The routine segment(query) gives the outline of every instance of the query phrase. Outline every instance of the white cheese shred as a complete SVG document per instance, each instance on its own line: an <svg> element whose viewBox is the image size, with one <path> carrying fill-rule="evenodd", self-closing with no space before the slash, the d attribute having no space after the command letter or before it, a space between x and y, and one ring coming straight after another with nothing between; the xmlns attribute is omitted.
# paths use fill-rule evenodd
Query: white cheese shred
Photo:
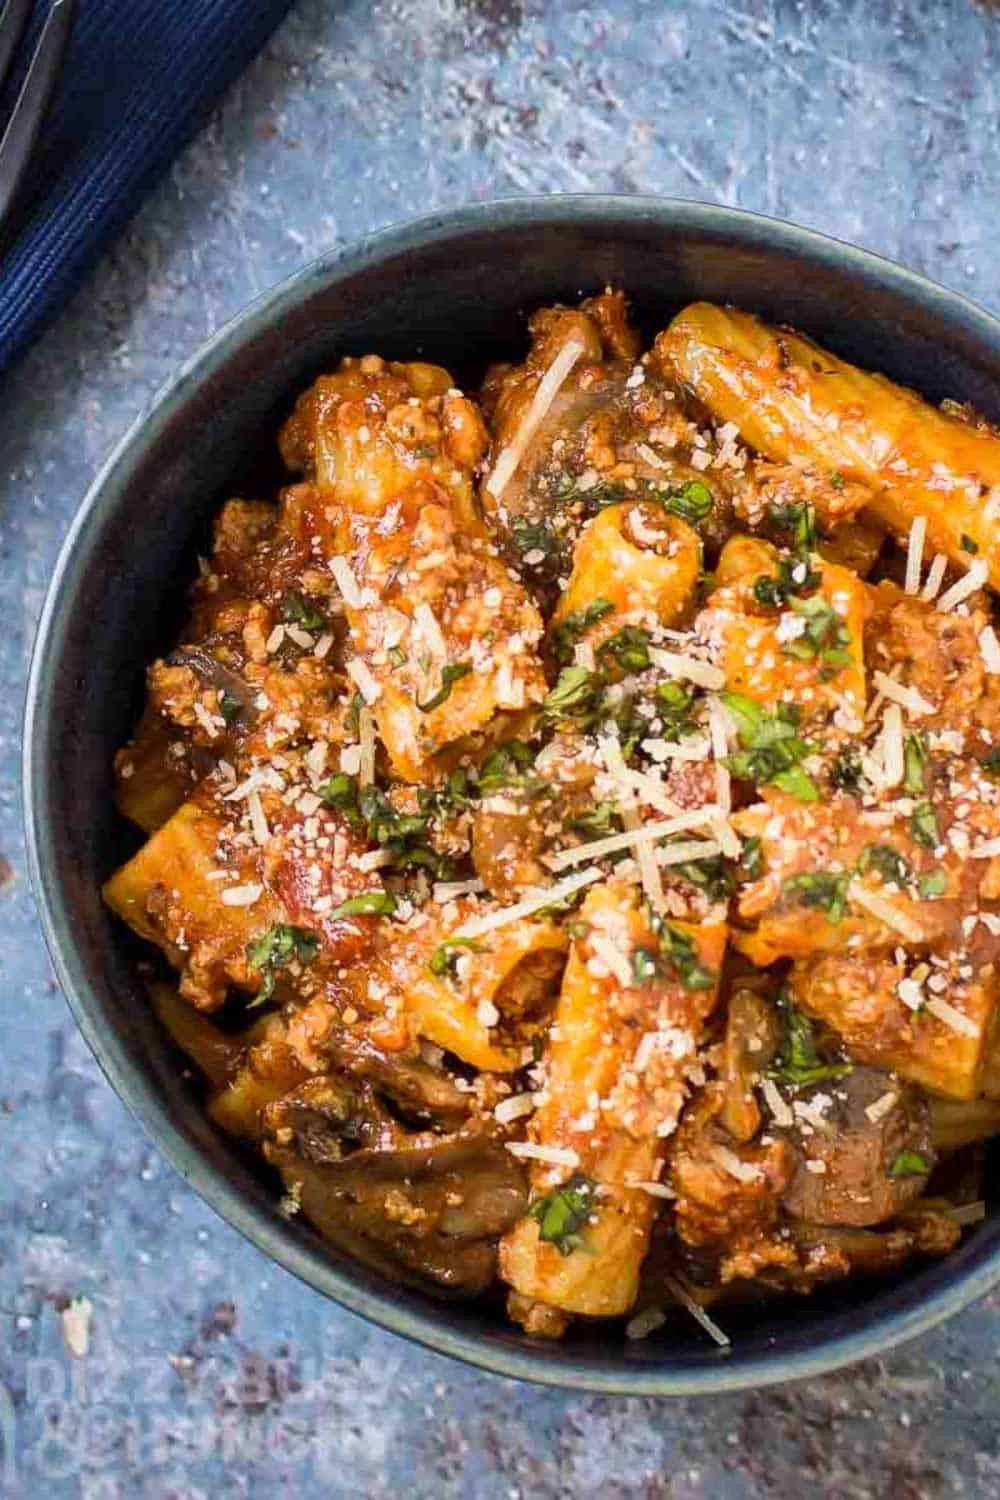
<svg viewBox="0 0 1000 1500"><path fill-rule="evenodd" d="M701 1306L696 1302L682 1282L668 1274L664 1274L663 1280L668 1290L720 1347L725 1348L731 1347L730 1339Z"/></svg>
<svg viewBox="0 0 1000 1500"><path fill-rule="evenodd" d="M712 691L721 690L725 685L725 675L722 670L695 657L685 654L671 652L658 647L649 647L649 656L654 665L667 672L673 677L682 678Z"/></svg>
<svg viewBox="0 0 1000 1500"><path fill-rule="evenodd" d="M546 857L546 863L554 871L602 858L606 855L640 845L644 842L654 842L673 834L696 828L710 826L719 815L719 807L710 804L666 820L645 824L639 828L585 843L571 849L563 850Z"/></svg>
<svg viewBox="0 0 1000 1500"><path fill-rule="evenodd" d="M574 1168L580 1165L579 1154L571 1148L550 1147L529 1142L506 1142L506 1149L519 1159L534 1160L551 1165Z"/></svg>
<svg viewBox="0 0 1000 1500"><path fill-rule="evenodd" d="M732 1150L722 1145L714 1145L709 1148L709 1154L714 1162L725 1172L736 1180L745 1183L758 1181L762 1175L760 1168L751 1163L746 1163Z"/></svg>
<svg viewBox="0 0 1000 1500"><path fill-rule="evenodd" d="M563 384L585 352L585 347L579 339L569 338L561 348L539 382L528 408L512 441L500 452L492 472L485 482L485 489L498 501L522 460L526 451Z"/></svg>
<svg viewBox="0 0 1000 1500"><path fill-rule="evenodd" d="M906 594L915 595L919 592L921 576L923 555L927 526L927 516L919 515L913 519L909 534L904 587Z"/></svg>
<svg viewBox="0 0 1000 1500"><path fill-rule="evenodd" d="M957 1034L972 1038L979 1038L980 1028L974 1021L942 998L935 996L927 999L924 1008Z"/></svg>
<svg viewBox="0 0 1000 1500"><path fill-rule="evenodd" d="M989 567L984 559L975 559L963 577L955 582L937 601L937 609L942 612L948 612L976 592L987 582L989 575Z"/></svg>
<svg viewBox="0 0 1000 1500"><path fill-rule="evenodd" d="M980 653L986 672L991 675L1000 675L1000 644L993 626L988 624L980 633L978 639Z"/></svg>
<svg viewBox="0 0 1000 1500"><path fill-rule="evenodd" d="M367 666L360 657L354 657L347 665L347 672L359 690L366 704L370 706L377 702L381 695L381 687Z"/></svg>
<svg viewBox="0 0 1000 1500"><path fill-rule="evenodd" d="M849 888L848 895L851 902L865 909L885 925L894 929L910 942L921 942L924 936L922 928L903 913L897 910L892 901L855 881Z"/></svg>
<svg viewBox="0 0 1000 1500"><path fill-rule="evenodd" d="M452 936L464 938L476 938L532 915L546 906L559 902L583 887L602 877L602 871L596 867L575 874L543 890L538 890L511 906L470 920L457 930Z"/></svg>
<svg viewBox="0 0 1000 1500"><path fill-rule="evenodd" d="M920 597L923 602L933 602L939 594L947 568L948 559L943 553L937 553L931 563L923 590Z"/></svg>
<svg viewBox="0 0 1000 1500"><path fill-rule="evenodd" d="M329 566L346 604L352 608L361 608L363 604L363 595L356 578L346 557L336 556L330 560Z"/></svg>
<svg viewBox="0 0 1000 1500"><path fill-rule="evenodd" d="M935 713L935 707L915 689L899 683L885 673L877 670L872 673L872 681L883 697L905 709L911 714L917 716Z"/></svg>

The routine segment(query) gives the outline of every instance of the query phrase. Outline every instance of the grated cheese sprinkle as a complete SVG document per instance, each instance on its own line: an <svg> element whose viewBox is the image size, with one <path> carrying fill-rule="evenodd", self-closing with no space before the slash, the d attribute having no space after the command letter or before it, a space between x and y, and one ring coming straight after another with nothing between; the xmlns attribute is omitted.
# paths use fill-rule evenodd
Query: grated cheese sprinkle
<svg viewBox="0 0 1000 1500"><path fill-rule="evenodd" d="M984 559L975 559L964 576L951 586L937 601L938 611L948 612L976 592L987 582L989 575L989 567Z"/></svg>
<svg viewBox="0 0 1000 1500"><path fill-rule="evenodd" d="M972 1038L978 1038L980 1034L980 1027L962 1012L948 1002L937 996L927 999L925 1008L939 1020L957 1033Z"/></svg>
<svg viewBox="0 0 1000 1500"><path fill-rule="evenodd" d="M927 526L927 518L921 515L914 517L909 534L904 589L907 594L914 595L919 592L924 548Z"/></svg>
<svg viewBox="0 0 1000 1500"><path fill-rule="evenodd" d="M499 454L495 466L483 486L498 501L517 469L529 445L568 376L586 351L580 339L570 338L559 351L539 382L528 408L513 439Z"/></svg>
<svg viewBox="0 0 1000 1500"><path fill-rule="evenodd" d="M381 687L365 663L359 657L355 657L347 665L347 671L359 690L366 704L373 705L381 697Z"/></svg>
<svg viewBox="0 0 1000 1500"><path fill-rule="evenodd" d="M547 888L538 891L507 908L473 918L454 932L453 937L472 938L481 936L532 915L546 906L559 902L583 887L602 877L602 871L596 867L576 874Z"/></svg>
<svg viewBox="0 0 1000 1500"><path fill-rule="evenodd" d="M987 673L991 675L1000 674L1000 646L993 626L987 625L980 633L978 639L980 653Z"/></svg>
<svg viewBox="0 0 1000 1500"><path fill-rule="evenodd" d="M933 714L936 710L934 705L930 703L916 690L899 683L885 673L877 670L872 673L872 682L885 698L905 709L913 715Z"/></svg>
<svg viewBox="0 0 1000 1500"><path fill-rule="evenodd" d="M653 664L675 677L685 679L713 691L721 690L725 685L725 675L722 670L693 656L671 652L655 646L649 648L649 656Z"/></svg>
<svg viewBox="0 0 1000 1500"><path fill-rule="evenodd" d="M857 882L853 882L849 888L848 895L851 902L862 907L886 925L897 931L910 942L920 942L923 938L923 931L920 926L898 910L891 901Z"/></svg>
<svg viewBox="0 0 1000 1500"><path fill-rule="evenodd" d="M349 562L345 556L335 556L331 560L329 565L342 595L348 606L355 609L363 607L364 597Z"/></svg>
<svg viewBox="0 0 1000 1500"><path fill-rule="evenodd" d="M718 1166L729 1175L738 1181L745 1183L759 1180L762 1174L759 1167L751 1163L746 1163L732 1150L722 1145L714 1145L709 1148L709 1154Z"/></svg>
<svg viewBox="0 0 1000 1500"><path fill-rule="evenodd" d="M506 1149L520 1159L535 1160L548 1164L573 1168L579 1166L580 1160L578 1153L573 1148L562 1148L539 1145L531 1142L506 1142Z"/></svg>
<svg viewBox="0 0 1000 1500"><path fill-rule="evenodd" d="M644 842L653 842L672 834L695 828L709 826L719 815L719 808L714 805L707 805L665 820L644 824L639 828L585 843L574 848L560 851L546 857L546 863L555 871L601 858L605 855L639 845Z"/></svg>
<svg viewBox="0 0 1000 1500"><path fill-rule="evenodd" d="M701 1306L694 1299L680 1280L668 1274L664 1274L663 1281L669 1291L720 1347L727 1348L731 1347L731 1342L728 1336Z"/></svg>
<svg viewBox="0 0 1000 1500"><path fill-rule="evenodd" d="M948 558L943 554L938 552L934 557L930 566L926 582L920 597L923 602L933 602L937 597L946 574Z"/></svg>
<svg viewBox="0 0 1000 1500"><path fill-rule="evenodd" d="M222 904L234 907L250 906L258 900L263 892L263 885L255 883L245 884L245 885L229 887L222 891L220 897Z"/></svg>

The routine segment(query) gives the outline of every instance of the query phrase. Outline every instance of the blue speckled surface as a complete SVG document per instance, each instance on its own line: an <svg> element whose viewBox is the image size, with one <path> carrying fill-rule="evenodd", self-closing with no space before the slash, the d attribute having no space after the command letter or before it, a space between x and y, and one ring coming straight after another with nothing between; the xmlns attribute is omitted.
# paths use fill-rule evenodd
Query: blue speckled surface
<svg viewBox="0 0 1000 1500"><path fill-rule="evenodd" d="M98 463L174 367L248 298L325 248L397 218L465 200L521 192L606 189L708 198L790 217L895 257L996 307L999 12L967 0L704 0L580 5L554 0L398 0L385 4L304 0L53 329L6 384L0 402L0 578L8 627L0 638L0 845L14 877L0 895L0 961L5 1025L0 1076L0 1494L62 1497L383 1496L406 1488L411 1496L700 1498L1000 1496L996 1294L923 1341L862 1367L791 1389L698 1401L615 1400L538 1391L468 1371L365 1326L271 1267L174 1179L115 1099L72 1026L42 950L25 881L16 787L20 702L33 625L61 536ZM60 1311L75 1295L93 1302L88 1355L69 1358Z"/></svg>

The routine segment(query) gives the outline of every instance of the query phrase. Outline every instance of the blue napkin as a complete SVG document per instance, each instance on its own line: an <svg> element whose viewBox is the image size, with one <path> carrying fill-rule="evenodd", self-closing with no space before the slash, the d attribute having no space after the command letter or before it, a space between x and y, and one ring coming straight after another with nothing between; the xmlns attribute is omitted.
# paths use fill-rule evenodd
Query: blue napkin
<svg viewBox="0 0 1000 1500"><path fill-rule="evenodd" d="M257 53L291 4L291 0L77 0L76 20L57 94L29 170L28 189L18 206L10 235L0 251L0 373L64 304L99 254L122 229L154 183L203 121L214 102ZM49 0L36 0L30 37L36 37L49 7ZM0 104L8 104L19 80L12 79Z"/></svg>

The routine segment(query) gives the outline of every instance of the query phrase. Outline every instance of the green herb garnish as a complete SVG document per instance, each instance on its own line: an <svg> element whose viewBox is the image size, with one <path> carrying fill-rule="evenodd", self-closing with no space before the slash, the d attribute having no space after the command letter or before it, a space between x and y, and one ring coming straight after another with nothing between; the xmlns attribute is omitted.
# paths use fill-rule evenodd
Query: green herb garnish
<svg viewBox="0 0 1000 1500"><path fill-rule="evenodd" d="M429 970L438 977L453 976L460 956L459 949L466 949L473 952L483 951L483 947L477 940L460 937L455 937L444 940L434 951L428 963Z"/></svg>
<svg viewBox="0 0 1000 1500"><path fill-rule="evenodd" d="M757 835L747 839L743 845L738 867L740 876L745 880L750 881L759 879L763 873L764 864L761 838Z"/></svg>
<svg viewBox="0 0 1000 1500"><path fill-rule="evenodd" d="M634 626L625 626L601 644L596 652L598 661L605 662L611 657L625 673L633 673L643 671L652 664L649 652L650 636L647 630Z"/></svg>
<svg viewBox="0 0 1000 1500"><path fill-rule="evenodd" d="M848 886L851 878L849 873L837 873L822 871L812 871L785 878L782 884L782 897L799 903L809 908L824 910L831 925L842 921L846 907Z"/></svg>
<svg viewBox="0 0 1000 1500"><path fill-rule="evenodd" d="M739 778L774 785L803 801L818 801L819 793L814 782L799 764L811 751L811 746L797 736L801 714L798 705L780 701L771 712L744 695L729 692L722 695L724 704L736 723L741 751L726 758L725 765Z"/></svg>
<svg viewBox="0 0 1000 1500"><path fill-rule="evenodd" d="M285 622L298 624L307 630L321 629L326 623L326 618L302 593L291 591L285 594L282 604L282 618Z"/></svg>
<svg viewBox="0 0 1000 1500"><path fill-rule="evenodd" d="M683 988L690 991L700 991L713 988L717 977L700 963L694 943L690 936L672 923L654 915L651 924L658 940L660 958L675 971Z"/></svg>
<svg viewBox="0 0 1000 1500"><path fill-rule="evenodd" d="M714 500L711 490L702 480L691 480L679 487L670 491L663 500L666 510L695 525L705 520L714 508Z"/></svg>
<svg viewBox="0 0 1000 1500"><path fill-rule="evenodd" d="M351 916L368 915L389 916L395 912L397 904L395 898L389 893L382 891L371 891L350 899L333 908L328 914L327 919L332 921Z"/></svg>
<svg viewBox="0 0 1000 1500"><path fill-rule="evenodd" d="M523 559L527 554L538 552L543 554L542 561L547 561L558 549L557 541L551 529L541 522L534 523L522 519L514 522L511 531L512 541ZM533 566L539 564L527 564Z"/></svg>
<svg viewBox="0 0 1000 1500"><path fill-rule="evenodd" d="M1000 776L1000 746L993 746L980 763L982 769L990 776Z"/></svg>
<svg viewBox="0 0 1000 1500"><path fill-rule="evenodd" d="M245 952L248 965L263 975L263 983L252 1005L260 1005L272 997L276 973L296 959L303 963L311 963L318 954L319 940L316 934L304 928L289 924L275 924L259 939L247 945Z"/></svg>
<svg viewBox="0 0 1000 1500"><path fill-rule="evenodd" d="M915 1150L904 1148L897 1153L889 1167L887 1175L891 1178L903 1178L912 1176L925 1175L930 1172L930 1164L921 1153Z"/></svg>
<svg viewBox="0 0 1000 1500"><path fill-rule="evenodd" d="M793 543L797 549L811 552L815 547L817 538L814 507L810 504L772 504L769 509L768 519L773 527L785 533L791 532Z"/></svg>
<svg viewBox="0 0 1000 1500"><path fill-rule="evenodd" d="M962 550L969 554L974 555L978 553L979 549L978 545L972 537L963 533L961 536L961 544Z"/></svg>
<svg viewBox="0 0 1000 1500"><path fill-rule="evenodd" d="M693 710L696 700L695 690L681 683L667 680L658 684L654 691L654 701L657 714L662 723L662 737L673 742L696 731L697 726L693 718Z"/></svg>
<svg viewBox="0 0 1000 1500"><path fill-rule="evenodd" d="M478 783L479 791L485 795L503 788L517 788L532 791L541 788L542 783L535 778L527 775L528 768L533 766L535 753L527 743L517 738L502 743L486 757L479 772Z"/></svg>
<svg viewBox="0 0 1000 1500"><path fill-rule="evenodd" d="M935 810L929 801L923 800L915 806L909 820L911 832L915 840L928 849L935 849L941 842Z"/></svg>
<svg viewBox="0 0 1000 1500"><path fill-rule="evenodd" d="M793 1088L807 1087L818 1082L835 1080L852 1072L851 1063L828 1063L819 1054L811 1021L794 1004L785 991L776 996L776 1003L785 1021L785 1039L774 1062L768 1070L768 1075Z"/></svg>
<svg viewBox="0 0 1000 1500"><path fill-rule="evenodd" d="M814 595L806 599L790 598L788 602L789 608L806 622L803 633L783 645L783 654L802 661L817 657L830 667L842 667L850 663L849 649L851 645L851 637L842 618L824 598Z"/></svg>
<svg viewBox="0 0 1000 1500"><path fill-rule="evenodd" d="M218 696L219 710L226 725L231 725L240 713L242 705L236 697L224 690Z"/></svg>
<svg viewBox="0 0 1000 1500"><path fill-rule="evenodd" d="M840 752L832 764L829 773L831 785L836 789L852 793L858 792L862 773L857 747L849 746Z"/></svg>
<svg viewBox="0 0 1000 1500"><path fill-rule="evenodd" d="M553 628L551 635L553 650L558 663L565 663L571 660L576 644L592 626L614 610L614 603L604 598L596 598L586 609L572 612Z"/></svg>
<svg viewBox="0 0 1000 1500"><path fill-rule="evenodd" d="M457 663L449 663L444 666L441 673L441 684L437 693L424 703L416 702L418 710L423 713L428 713L442 705L450 696L454 684L472 673L472 662L465 661Z"/></svg>
<svg viewBox="0 0 1000 1500"><path fill-rule="evenodd" d="M539 1224L539 1240L555 1245L563 1256L568 1256L582 1245L583 1241L579 1233L591 1213L597 1185L591 1178L576 1172L566 1183L532 1203L528 1209L528 1215Z"/></svg>
<svg viewBox="0 0 1000 1500"><path fill-rule="evenodd" d="M904 746L904 786L906 791L915 795L920 795L924 792L928 754L925 740L919 732L907 735Z"/></svg>
<svg viewBox="0 0 1000 1500"><path fill-rule="evenodd" d="M884 883L904 888L910 881L912 877L911 867L907 859L893 847L883 844L874 844L866 847L858 861L857 868L859 873L865 874L872 870L879 875Z"/></svg>
<svg viewBox="0 0 1000 1500"><path fill-rule="evenodd" d="M595 697L599 687L599 680L595 674L580 666L568 666L562 670L555 685L544 700L541 711L543 718L552 721L564 719L577 719L588 714L594 707Z"/></svg>
<svg viewBox="0 0 1000 1500"><path fill-rule="evenodd" d="M943 870L935 870L924 875L919 879L918 888L920 897L924 899L934 898L943 895L947 888L947 876Z"/></svg>
<svg viewBox="0 0 1000 1500"><path fill-rule="evenodd" d="M611 802L601 802L570 821L569 828L594 836L602 836L615 832L619 819L619 811L617 805Z"/></svg>

